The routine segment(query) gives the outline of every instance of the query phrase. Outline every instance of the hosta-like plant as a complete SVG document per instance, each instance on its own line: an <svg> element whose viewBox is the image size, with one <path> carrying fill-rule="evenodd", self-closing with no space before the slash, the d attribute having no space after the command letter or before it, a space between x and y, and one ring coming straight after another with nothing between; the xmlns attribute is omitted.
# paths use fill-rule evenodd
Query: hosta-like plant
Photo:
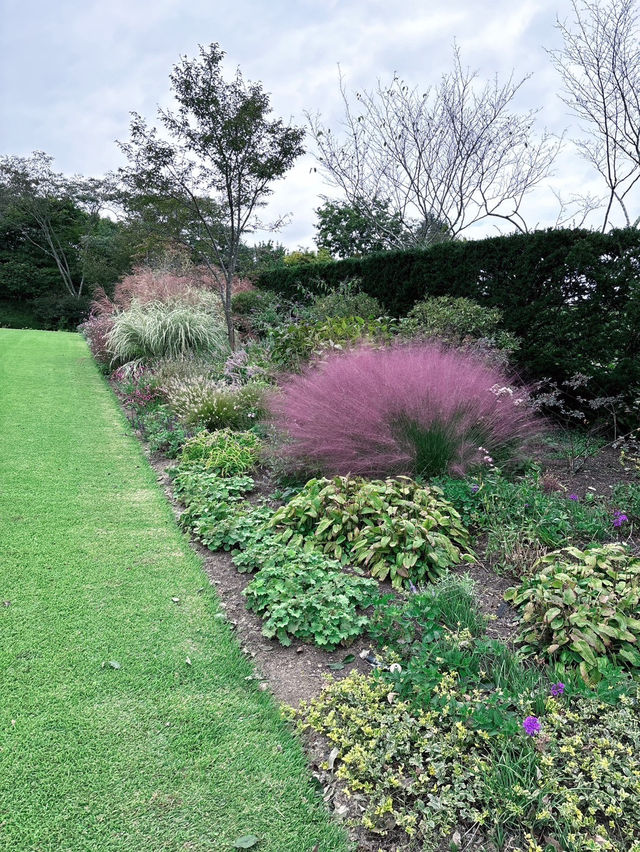
<svg viewBox="0 0 640 852"><path fill-rule="evenodd" d="M292 545L310 549L318 547L334 558L363 567L380 580L390 577L392 584L398 587L409 580L415 583L434 580L446 567L474 559L468 550L469 538L457 512L437 488L422 487L406 477L381 481L344 477L330 479L312 479L291 501L276 512L270 523L279 531L280 539Z"/></svg>
<svg viewBox="0 0 640 852"><path fill-rule="evenodd" d="M504 597L522 610L522 629L520 637L524 651L533 654L542 653L566 666L578 666L583 679L588 682L598 682L601 673L610 662L640 671L640 559L620 544L607 544L582 551L572 546L547 554L534 565L532 575L523 580L520 586L507 590Z"/></svg>

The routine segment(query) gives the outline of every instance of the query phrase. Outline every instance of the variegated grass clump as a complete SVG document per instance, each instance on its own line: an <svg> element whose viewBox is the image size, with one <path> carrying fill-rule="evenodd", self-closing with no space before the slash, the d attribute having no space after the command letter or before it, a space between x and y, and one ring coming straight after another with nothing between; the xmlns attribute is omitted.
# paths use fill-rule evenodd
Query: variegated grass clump
<svg viewBox="0 0 640 852"><path fill-rule="evenodd" d="M260 420L264 414L265 386L256 381L240 387L232 386L205 376L194 376L189 378L169 380L165 388L165 394L169 404L174 411L186 424L203 426L210 430L227 427L236 429L249 427Z"/></svg>
<svg viewBox="0 0 640 852"><path fill-rule="evenodd" d="M221 321L219 314L208 307L176 301L167 303L153 302L145 304L133 302L127 310L115 315L112 328L107 337L107 346L112 358L112 363L125 363L133 361L148 361L155 358L180 359L190 353L206 351L220 356L229 351L225 327Z"/></svg>

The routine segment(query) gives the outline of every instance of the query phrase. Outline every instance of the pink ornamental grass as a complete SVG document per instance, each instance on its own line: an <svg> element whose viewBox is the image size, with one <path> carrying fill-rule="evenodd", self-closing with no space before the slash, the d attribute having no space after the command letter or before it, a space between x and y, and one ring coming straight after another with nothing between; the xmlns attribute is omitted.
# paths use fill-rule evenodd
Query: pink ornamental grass
<svg viewBox="0 0 640 852"><path fill-rule="evenodd" d="M272 402L272 411L279 430L288 438L283 451L298 464L328 474L377 476L452 473L463 474L473 467L502 462L519 454L528 440L540 431L540 421L528 407L526 390L513 388L505 374L476 356L432 343L383 349L357 348L343 354L332 355L302 374L288 378Z"/></svg>

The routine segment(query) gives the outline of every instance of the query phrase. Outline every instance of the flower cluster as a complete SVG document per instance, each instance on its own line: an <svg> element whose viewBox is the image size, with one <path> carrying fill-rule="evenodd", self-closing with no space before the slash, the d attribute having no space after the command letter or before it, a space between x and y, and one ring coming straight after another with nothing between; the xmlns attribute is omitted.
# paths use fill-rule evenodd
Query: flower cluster
<svg viewBox="0 0 640 852"><path fill-rule="evenodd" d="M629 520L628 516L624 512L620 510L616 510L614 513L613 526L616 528L620 528L623 524L628 522Z"/></svg>

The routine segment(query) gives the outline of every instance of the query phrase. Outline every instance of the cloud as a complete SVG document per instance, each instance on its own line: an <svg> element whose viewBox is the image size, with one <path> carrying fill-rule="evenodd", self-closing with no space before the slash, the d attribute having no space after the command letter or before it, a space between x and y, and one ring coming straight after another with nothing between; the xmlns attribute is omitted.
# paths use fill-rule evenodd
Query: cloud
<svg viewBox="0 0 640 852"><path fill-rule="evenodd" d="M260 80L271 95L274 113L301 125L305 110L319 111L330 125L339 123L342 112L338 86L338 63L349 88L373 88L378 78L389 79L395 71L414 85L428 86L450 67L453 39L461 48L463 60L487 79L497 72L503 80L514 68L516 77L534 72L517 97L519 109L541 108L540 121L559 133L569 123L557 94L558 81L543 47L559 45L553 21L571 11L569 0L494 0L460 0L455 4L441 0L408 0L395 7L379 0L274 0L267 6L257 0L127 0L87 0L83 4L72 0L4 0L4 29L0 38L2 90L2 147L6 153L25 154L37 148L52 153L60 170L98 175L117 166L122 160L114 139L126 140L131 109L153 120L157 104L169 103L169 71L181 54L196 55L197 45L218 41L227 52L225 66L231 74L239 65L247 79ZM321 193L330 193L308 155L276 187L267 215L292 211L292 223L278 237L290 247L312 243L314 214ZM589 182L583 161L567 154L558 179L566 190ZM533 219L548 222L550 204L548 191L537 199Z"/></svg>

